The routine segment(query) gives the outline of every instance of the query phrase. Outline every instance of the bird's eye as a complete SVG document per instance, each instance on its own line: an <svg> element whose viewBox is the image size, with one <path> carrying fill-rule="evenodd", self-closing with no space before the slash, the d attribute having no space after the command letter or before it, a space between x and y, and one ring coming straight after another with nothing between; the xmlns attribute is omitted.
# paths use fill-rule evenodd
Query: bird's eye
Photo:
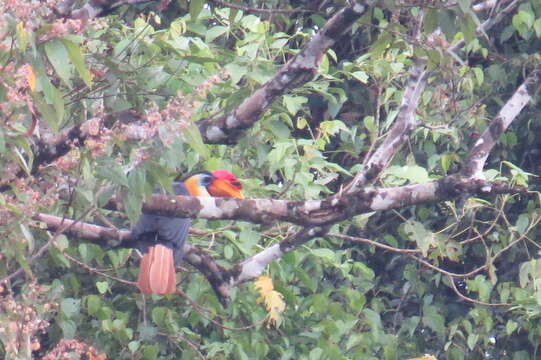
<svg viewBox="0 0 541 360"><path fill-rule="evenodd" d="M212 181L212 177L210 176L204 176L206 175L202 176L200 182L202 186L206 186L210 185Z"/></svg>

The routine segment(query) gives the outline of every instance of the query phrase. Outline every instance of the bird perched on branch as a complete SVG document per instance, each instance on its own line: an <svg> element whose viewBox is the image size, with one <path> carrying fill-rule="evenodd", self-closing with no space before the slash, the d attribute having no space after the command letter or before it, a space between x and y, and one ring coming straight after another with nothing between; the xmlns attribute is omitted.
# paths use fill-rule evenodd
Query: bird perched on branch
<svg viewBox="0 0 541 360"><path fill-rule="evenodd" d="M175 263L179 263L183 256L183 249L191 223L191 219L147 214L142 214L140 218L132 230L132 235L136 242L136 245L144 254L141 262L137 286L143 294L169 295L175 293L176 289ZM227 197L243 199L241 183L230 172L223 170L217 170L210 172L200 172L186 178L182 181L173 183L173 190L176 195Z"/></svg>

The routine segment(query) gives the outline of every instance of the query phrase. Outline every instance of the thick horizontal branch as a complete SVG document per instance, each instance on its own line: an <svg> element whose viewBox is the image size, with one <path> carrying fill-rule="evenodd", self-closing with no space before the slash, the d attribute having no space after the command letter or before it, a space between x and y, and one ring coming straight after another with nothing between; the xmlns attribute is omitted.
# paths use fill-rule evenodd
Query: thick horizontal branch
<svg viewBox="0 0 541 360"><path fill-rule="evenodd" d="M99 244L111 246L116 246L123 242L131 240L131 232L128 230L120 230L82 222L77 222L74 220L46 214L40 213L33 216L34 220L42 222L46 224L48 230L55 231L60 229L63 227L69 227L69 234L86 239Z"/></svg>
<svg viewBox="0 0 541 360"><path fill-rule="evenodd" d="M173 196L158 194L153 194L151 198L143 204L143 212L160 215L194 218L242 220L255 223L268 223L274 221L283 221L305 226L323 226L347 219L357 215L373 211L390 210L412 205L431 203L452 199L465 194L474 194L478 196L510 193L525 192L526 188L500 183L496 183L478 179L463 178L457 175L452 175L434 181L423 183L391 188L378 188L372 187L364 188L350 194L338 194L322 200L295 201L268 199L236 199L205 197ZM118 209L122 207L121 202L113 199L107 206Z"/></svg>
<svg viewBox="0 0 541 360"><path fill-rule="evenodd" d="M290 89L298 87L311 80L314 76L324 53L346 32L350 29L352 25L365 12L365 7L360 4L356 4L345 8L336 13L326 24L308 43L302 50L285 64L270 80L258 89L239 106L235 110L215 118L203 119L197 123L204 141L208 143L230 144L235 143L244 130L251 127L278 96L282 95Z"/></svg>

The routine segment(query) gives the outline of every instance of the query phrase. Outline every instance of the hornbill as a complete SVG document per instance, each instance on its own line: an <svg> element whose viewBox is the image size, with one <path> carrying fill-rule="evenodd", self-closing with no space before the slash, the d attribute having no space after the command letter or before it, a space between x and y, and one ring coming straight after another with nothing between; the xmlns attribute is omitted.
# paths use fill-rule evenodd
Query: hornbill
<svg viewBox="0 0 541 360"><path fill-rule="evenodd" d="M142 214L140 218L132 230L132 236L136 243L136 247L140 249L144 255L141 261L137 285L142 293L147 294L169 295L174 293L176 289L175 263L179 263L183 256L183 249L191 223L191 219L185 218L146 214ZM176 195L207 196L220 197L231 197L243 199L241 183L230 172L223 170L217 170L210 172L201 172L190 176L179 182L173 182L173 190Z"/></svg>

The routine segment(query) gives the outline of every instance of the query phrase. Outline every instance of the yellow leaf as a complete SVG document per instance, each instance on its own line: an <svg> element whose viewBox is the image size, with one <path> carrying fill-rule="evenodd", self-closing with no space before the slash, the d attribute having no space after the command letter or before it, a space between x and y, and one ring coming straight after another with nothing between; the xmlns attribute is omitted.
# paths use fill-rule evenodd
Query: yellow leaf
<svg viewBox="0 0 541 360"><path fill-rule="evenodd" d="M280 314L285 310L285 303L283 300L283 295L273 289L273 284L271 278L264 276L260 276L254 283L254 284L260 295L255 302L260 303L264 303L267 311L267 316L268 328L271 325L278 326L280 318Z"/></svg>
<svg viewBox="0 0 541 360"><path fill-rule="evenodd" d="M429 354L424 354L423 356L407 359L410 360L436 360L438 359L434 356Z"/></svg>
<svg viewBox="0 0 541 360"><path fill-rule="evenodd" d="M36 81L35 75L31 66L28 66L27 74L27 81L31 91L35 91Z"/></svg>
<svg viewBox="0 0 541 360"><path fill-rule="evenodd" d="M272 279L266 276L260 276L254 283L256 290L258 290L262 297L263 296L273 290L273 284Z"/></svg>
<svg viewBox="0 0 541 360"><path fill-rule="evenodd" d="M28 43L28 34L25 29L24 24L23 22L19 22L16 26L16 32L17 40L20 50L25 51L26 48Z"/></svg>

